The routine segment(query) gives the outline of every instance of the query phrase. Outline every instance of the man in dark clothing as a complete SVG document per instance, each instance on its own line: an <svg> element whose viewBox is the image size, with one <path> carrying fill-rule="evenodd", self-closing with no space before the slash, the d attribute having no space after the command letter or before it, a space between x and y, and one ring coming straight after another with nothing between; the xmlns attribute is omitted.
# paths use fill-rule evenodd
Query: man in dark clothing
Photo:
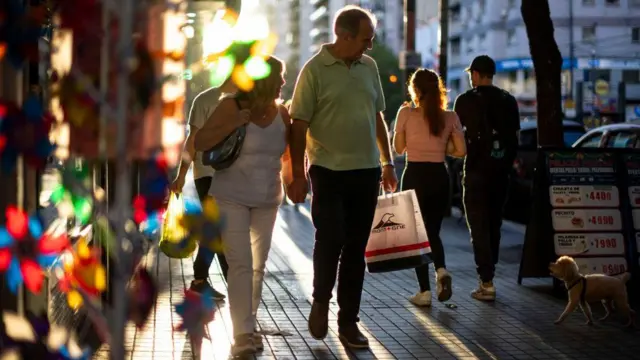
<svg viewBox="0 0 640 360"><path fill-rule="evenodd" d="M475 58L468 69L472 89L460 95L455 101L454 110L458 115L464 128L467 147L467 155L465 159L463 183L464 188L463 203L473 246L475 260L480 282L478 288L471 293L472 297L479 300L490 301L495 300L496 292L493 282L495 266L498 262L502 220L502 210L506 200L510 174L517 151L520 117L516 99L506 91L493 85L493 77L496 71L495 63L489 56L483 55Z"/></svg>

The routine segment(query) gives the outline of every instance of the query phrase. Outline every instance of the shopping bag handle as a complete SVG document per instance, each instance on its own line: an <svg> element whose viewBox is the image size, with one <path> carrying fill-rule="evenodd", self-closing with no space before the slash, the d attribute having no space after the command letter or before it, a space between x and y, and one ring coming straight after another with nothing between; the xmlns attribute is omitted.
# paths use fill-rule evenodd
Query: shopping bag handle
<svg viewBox="0 0 640 360"><path fill-rule="evenodd" d="M392 203L393 205L395 201L393 196L394 192L389 192L385 191L383 186L380 186L380 194L379 196L386 198L390 197L392 199Z"/></svg>

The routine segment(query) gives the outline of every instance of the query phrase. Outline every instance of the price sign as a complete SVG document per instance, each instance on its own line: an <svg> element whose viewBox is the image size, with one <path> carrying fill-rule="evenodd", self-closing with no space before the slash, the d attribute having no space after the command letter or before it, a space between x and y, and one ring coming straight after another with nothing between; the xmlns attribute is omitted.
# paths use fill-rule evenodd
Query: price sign
<svg viewBox="0 0 640 360"><path fill-rule="evenodd" d="M578 265L580 273L585 275L588 274L595 274L618 275L627 271L628 267L625 258L621 257L610 257L588 258L575 258L575 260Z"/></svg>
<svg viewBox="0 0 640 360"><path fill-rule="evenodd" d="M597 186L550 186L550 195L552 206L557 208L570 207L619 207L619 196L618 187L609 185Z"/></svg>
<svg viewBox="0 0 640 360"><path fill-rule="evenodd" d="M622 224L620 211L616 209L600 209L596 210L570 209L554 209L552 212L552 220L554 231L620 231L622 228ZM640 212L639 219L640 221Z"/></svg>
<svg viewBox="0 0 640 360"><path fill-rule="evenodd" d="M630 203L632 207L640 207L640 186L631 186L628 188Z"/></svg>
<svg viewBox="0 0 640 360"><path fill-rule="evenodd" d="M554 239L555 251L558 256L565 255L573 256L580 255L624 255L625 251L624 236L619 233L595 233L593 234L565 233L554 235Z"/></svg>

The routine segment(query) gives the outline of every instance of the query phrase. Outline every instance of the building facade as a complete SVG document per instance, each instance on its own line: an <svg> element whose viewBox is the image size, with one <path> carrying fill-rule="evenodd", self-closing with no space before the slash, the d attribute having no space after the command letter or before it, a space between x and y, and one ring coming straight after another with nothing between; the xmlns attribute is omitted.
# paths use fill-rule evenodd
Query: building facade
<svg viewBox="0 0 640 360"><path fill-rule="evenodd" d="M640 97L640 51L640 0L555 0L549 2L555 29L555 38L564 59L562 81L565 111L570 118L575 111L571 100L582 99L582 110L588 112L595 106L604 112L615 109L618 83L623 82L629 85L626 91L628 98ZM519 99L522 115L535 114L535 80L526 31L520 10L521 0L450 0L449 19L448 83L453 97L469 88L468 79L464 71L474 57L480 54L487 54L495 59L497 67L496 84L510 91ZM594 95L594 81L608 84L608 92ZM586 82L583 96L577 95L581 90L576 87L580 82ZM437 50L437 46L421 44L422 48ZM428 37L424 37L419 41L427 41Z"/></svg>

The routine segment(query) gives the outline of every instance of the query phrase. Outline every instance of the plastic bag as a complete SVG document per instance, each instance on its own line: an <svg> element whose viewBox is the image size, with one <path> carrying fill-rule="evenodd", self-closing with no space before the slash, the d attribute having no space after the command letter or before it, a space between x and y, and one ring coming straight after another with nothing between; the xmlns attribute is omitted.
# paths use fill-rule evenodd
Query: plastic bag
<svg viewBox="0 0 640 360"><path fill-rule="evenodd" d="M185 207L183 195L171 193L163 221L159 246L160 250L166 255L171 258L180 259L186 258L192 255L197 246L196 241L189 235L188 230L183 227L180 223L181 218L185 212Z"/></svg>

